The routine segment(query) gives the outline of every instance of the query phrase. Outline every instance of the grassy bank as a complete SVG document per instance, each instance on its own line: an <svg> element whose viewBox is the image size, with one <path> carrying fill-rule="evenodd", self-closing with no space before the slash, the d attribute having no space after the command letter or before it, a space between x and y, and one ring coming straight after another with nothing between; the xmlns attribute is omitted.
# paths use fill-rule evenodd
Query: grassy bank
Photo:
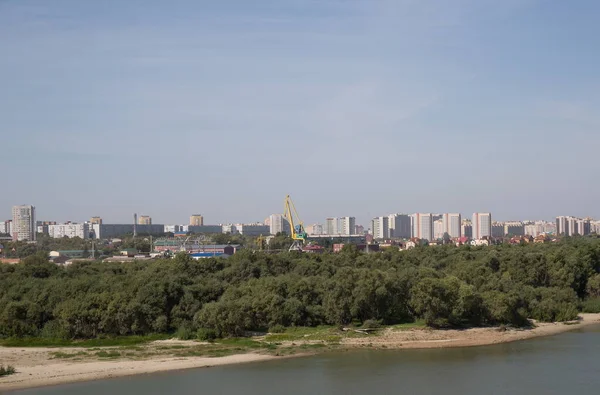
<svg viewBox="0 0 600 395"><path fill-rule="evenodd" d="M133 346L147 343L158 340L165 340L173 337L173 335L165 334L154 334L143 336L129 336L106 338L101 338L81 340L72 340L53 338L25 337L23 338L10 338L0 340L0 346L9 347L81 347L85 348L92 347L104 347L127 346Z"/></svg>

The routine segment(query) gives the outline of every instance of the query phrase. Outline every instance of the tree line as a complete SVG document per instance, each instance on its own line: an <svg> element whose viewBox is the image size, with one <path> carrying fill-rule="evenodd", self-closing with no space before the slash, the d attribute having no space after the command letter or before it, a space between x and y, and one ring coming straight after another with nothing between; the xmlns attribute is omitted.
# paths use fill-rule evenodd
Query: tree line
<svg viewBox="0 0 600 395"><path fill-rule="evenodd" d="M580 310L600 311L600 238L573 238L550 244L506 245L487 247L453 246L419 247L404 252L392 248L380 253L362 253L352 246L346 246L341 253L307 254L288 252L276 254L242 251L229 258L193 260L183 253L172 259L127 263L83 262L64 267L48 263L45 253L35 254L16 265L0 264L0 337L39 337L72 339L174 332L179 330L208 331L219 336L237 336L249 331L264 331L274 327L360 324L368 320L376 320L383 324L407 323L423 318L428 326L439 328L502 325L525 326L530 318L542 321L561 321L574 319Z"/></svg>

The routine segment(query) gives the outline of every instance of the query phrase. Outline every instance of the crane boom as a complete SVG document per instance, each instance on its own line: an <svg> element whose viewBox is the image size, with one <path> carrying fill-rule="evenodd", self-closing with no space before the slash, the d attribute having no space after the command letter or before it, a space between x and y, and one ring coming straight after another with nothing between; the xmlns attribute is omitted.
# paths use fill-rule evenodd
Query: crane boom
<svg viewBox="0 0 600 395"><path fill-rule="evenodd" d="M300 218L293 202L290 196L291 195L287 195L284 202L284 218L288 221L290 228L290 235L293 240L293 244L290 248L290 251L295 250L302 251L302 244L306 241L307 235L305 231L303 222Z"/></svg>

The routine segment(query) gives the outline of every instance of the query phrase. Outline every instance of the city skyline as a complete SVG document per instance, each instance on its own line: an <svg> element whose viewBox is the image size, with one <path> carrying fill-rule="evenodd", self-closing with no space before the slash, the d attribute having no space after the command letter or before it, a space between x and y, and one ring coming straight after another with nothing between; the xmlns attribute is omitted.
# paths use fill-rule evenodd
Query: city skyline
<svg viewBox="0 0 600 395"><path fill-rule="evenodd" d="M189 0L132 2L103 0L101 13L96 3L73 0L0 2L0 36L10 39L0 40L0 113L3 150L0 161L10 193L0 195L0 208L24 202L38 202L40 218L83 220L99 214L111 222L128 222L132 212L149 213L155 222L185 222L191 211L200 209L209 222L258 221L278 210L286 193L293 196L306 224L331 216L354 215L362 225L384 212L492 212L497 219L550 218L560 214L600 217L597 150L600 145L597 76L600 60L597 48L599 2L583 0L576 3L530 0L441 2L432 0L396 2L374 0L303 2L280 0L194 2ZM557 161L567 152L577 153L577 161ZM381 154L387 147L407 147L396 154ZM360 185L377 185L376 192L367 194Z"/></svg>
<svg viewBox="0 0 600 395"><path fill-rule="evenodd" d="M36 221L41 222L51 221L58 224L69 223L92 223L100 219L103 223L120 224L134 224L134 214L137 214L137 224L142 224L142 221L148 220L152 223L170 225L174 224L179 225L190 224L192 217L198 217L202 219L202 224L218 225L237 224L247 224L262 223L268 225L269 218L274 215L278 216L284 213L273 213L266 216L267 220L263 217L248 221L235 220L231 221L226 221L210 220L210 216L203 216L196 214L184 214L182 220L162 220L162 217L158 220L151 214L130 213L130 215L122 220L115 220L111 217L100 215L96 212L83 218L62 218L58 219L54 217L39 214L39 205L34 204ZM322 225L325 230L328 220L333 219L340 221L344 219L350 220L349 224L365 226L365 229L371 229L371 223L374 218L378 218L383 216L388 217L389 228L392 228L391 223L391 217L398 214L382 214L360 221L358 216L348 216L317 218L313 221L309 220L305 220L303 216L300 217L306 226L314 224ZM600 216L584 215L580 216L569 213L563 213L547 218L535 218L531 216L520 218L511 217L508 219L499 218L494 214L492 222L496 223L527 222L543 221L550 222L555 222L558 217L579 219L592 218L600 218ZM446 212L432 211L428 214L440 216L437 219L444 221L444 215L457 216L458 219L472 221L471 214L477 214L471 211L464 216L459 212ZM19 206L30 206L22 204L11 206L7 211L10 213L4 218L0 217L0 221L12 220L13 216L13 208ZM421 213L410 211L398 211L409 217L420 214ZM432 233L435 219L432 219ZM333 227L337 230L337 225ZM208 222L205 218L209 218Z"/></svg>

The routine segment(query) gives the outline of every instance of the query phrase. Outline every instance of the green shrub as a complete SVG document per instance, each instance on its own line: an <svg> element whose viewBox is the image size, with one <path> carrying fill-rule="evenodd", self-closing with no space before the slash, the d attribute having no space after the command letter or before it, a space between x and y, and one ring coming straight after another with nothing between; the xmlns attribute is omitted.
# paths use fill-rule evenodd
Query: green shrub
<svg viewBox="0 0 600 395"><path fill-rule="evenodd" d="M216 331L212 329L201 328L197 330L196 335L196 339L203 341L211 341L216 339L217 337L217 333Z"/></svg>
<svg viewBox="0 0 600 395"><path fill-rule="evenodd" d="M582 312L587 313L600 313L600 298L590 298L585 300L582 304L581 308Z"/></svg>
<svg viewBox="0 0 600 395"><path fill-rule="evenodd" d="M362 325L362 328L367 329L377 329L381 327L381 323L379 321L370 319L371 320L365 320Z"/></svg>
<svg viewBox="0 0 600 395"><path fill-rule="evenodd" d="M269 333L284 333L286 328L282 325L279 324L275 325L270 328L269 329Z"/></svg>
<svg viewBox="0 0 600 395"><path fill-rule="evenodd" d="M180 326L175 335L178 339L183 340L191 340L195 338L194 333L192 329L189 325L183 324L185 325Z"/></svg>
<svg viewBox="0 0 600 395"><path fill-rule="evenodd" d="M16 373L16 369L11 365L7 365L6 368L4 365L0 365L0 377L5 376L11 375Z"/></svg>

